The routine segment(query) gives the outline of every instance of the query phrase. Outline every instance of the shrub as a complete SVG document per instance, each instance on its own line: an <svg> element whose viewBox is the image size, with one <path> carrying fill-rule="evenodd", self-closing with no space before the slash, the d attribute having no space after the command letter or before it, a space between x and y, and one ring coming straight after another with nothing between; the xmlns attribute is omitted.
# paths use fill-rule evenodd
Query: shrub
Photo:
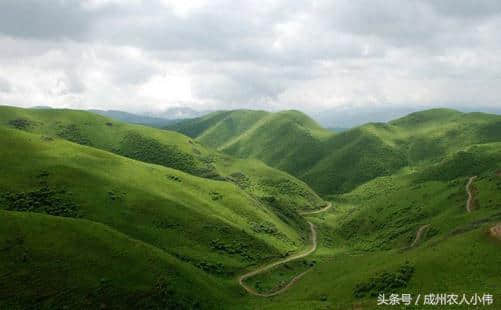
<svg viewBox="0 0 501 310"><path fill-rule="evenodd" d="M7 123L11 126L17 129L24 130L25 130L32 126L32 121L25 119L13 119L15 120L11 120Z"/></svg>
<svg viewBox="0 0 501 310"><path fill-rule="evenodd" d="M373 277L367 282L357 284L354 289L354 296L357 298L362 298L368 295L372 297L378 296L380 294L388 294L395 293L395 290L405 288L412 277L413 273L414 275L415 268L407 262L403 265L395 272L384 272Z"/></svg>
<svg viewBox="0 0 501 310"><path fill-rule="evenodd" d="M72 124L70 124L70 125L62 127L62 128L57 134L60 138L79 144L83 145L92 146L90 139L83 135L80 130L76 125Z"/></svg>
<svg viewBox="0 0 501 310"><path fill-rule="evenodd" d="M66 192L53 190L44 185L40 190L24 193L25 192L17 193L6 193L2 195L0 199L6 207L5 209L11 211L32 212L43 213L56 216L71 217L79 217L79 206L75 203L61 196Z"/></svg>

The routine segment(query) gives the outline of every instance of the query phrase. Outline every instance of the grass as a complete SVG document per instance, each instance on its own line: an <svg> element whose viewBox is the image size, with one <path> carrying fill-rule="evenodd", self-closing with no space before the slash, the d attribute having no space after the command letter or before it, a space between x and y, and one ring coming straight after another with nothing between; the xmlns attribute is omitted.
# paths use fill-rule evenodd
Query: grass
<svg viewBox="0 0 501 310"><path fill-rule="evenodd" d="M493 295L495 303L489 309L497 309L501 300L501 292L498 285L501 272L498 254L501 243L488 234L489 228L501 221L501 190L501 178L494 173L499 166L481 175L475 183L477 206L472 213L466 213L465 207L466 197L465 186L466 178L460 178L449 181L417 181L417 175L378 178L348 194L334 197L334 207L326 213L308 217L319 229L319 249L308 259L316 261L314 269L286 293L266 300L254 298L244 304L247 309L295 309L304 308L327 309L348 309L360 307L364 309L378 309L377 296L381 293L411 294L415 297L421 294L421 298L430 293L481 294L488 293ZM431 224L419 243L413 248L408 247L414 239L418 228L425 224ZM422 305L408 309L428 309ZM279 275L267 276L270 282ZM468 309L468 306L450 308ZM387 189L377 194L380 189Z"/></svg>
<svg viewBox="0 0 501 310"><path fill-rule="evenodd" d="M63 216L78 218L79 223L96 223L109 229L97 234L94 239L108 239L106 231L113 230L175 259L206 277L215 277L219 283L231 282L234 276L244 268L283 256L287 253L301 247L303 241L300 230L281 219L287 217L257 201L235 184L196 177L177 170L136 161L107 152L57 139L47 140L40 135L13 129L0 128L0 142L5 148L0 156L2 176L7 176L0 180L0 208L5 216L21 215L17 211L44 213L41 218L58 220ZM55 237L27 232L40 247L50 247ZM42 286L52 277L46 271L55 266L47 257L48 266L33 275ZM8 288L22 286L18 281L27 280L5 271L0 276L9 284ZM109 264L108 252L116 250L103 246L101 253L98 248L93 255L101 259L101 265ZM9 305L23 305L33 301L32 296L25 299L9 301ZM116 295L143 294L132 285L130 291L119 290ZM76 282L72 286L77 291L83 292L89 289L82 283ZM4 261L14 253L8 248L0 253ZM74 237L75 247L88 238L82 235L80 241L77 233ZM69 265L77 264L74 258L60 257ZM51 234L65 234L64 229L54 228ZM102 276L96 273L87 275L98 282ZM1 238L12 238L11 233L4 229ZM78 277L78 269L66 271L74 277ZM272 232L255 228L262 227L274 227ZM63 291L68 282L61 282L58 288ZM176 287L167 289L177 295ZM26 245L27 251L34 251L31 245ZM59 246L52 255L59 255ZM69 291L71 298L80 298ZM117 274L105 278L118 278ZM26 270L39 267L33 266Z"/></svg>
<svg viewBox="0 0 501 310"><path fill-rule="evenodd" d="M377 309L376 297L380 293L408 293L414 296L432 293L493 293L496 310L501 303L499 241L488 234L489 228L501 221L501 134L499 116L474 113L465 114L444 109L419 112L386 124L369 124L337 134L327 133L297 111L274 113L244 111L218 112L196 120L175 125L193 138L167 131L125 124L86 112L63 110L29 110L1 107L0 112L0 218L0 308L67 308L226 309ZM253 297L237 284L236 276L301 249L307 238L308 224L298 211L318 209L326 203L307 185L319 190L334 205L328 212L306 216L317 227L318 249L304 260L289 263L246 280L256 290L267 293L281 288L294 277L314 265L308 273L283 294L268 298ZM466 183L472 175L479 176L472 185L475 195L473 212L466 213ZM260 161L296 173L303 181ZM411 247L419 229L426 226L420 241ZM251 159L236 159L229 154Z"/></svg>
<svg viewBox="0 0 501 310"><path fill-rule="evenodd" d="M76 143L115 153L133 159L179 170L204 178L234 182L231 174L240 173L251 179L257 189L247 192L252 195L260 193L253 198L274 197L281 201L294 201L299 210L312 209L323 203L322 199L306 184L286 173L274 169L256 161L237 160L228 156L224 156L218 152L204 147L198 142L188 137L175 132L129 124L85 111L50 109L43 110L23 109L5 106L0 106L0 126L18 129L33 133L42 135L43 139L50 140L60 138ZM281 191L275 190L273 185L259 184L264 182L278 184L292 183L290 192L282 187ZM280 176L275 180L274 175Z"/></svg>
<svg viewBox="0 0 501 310"><path fill-rule="evenodd" d="M388 123L371 123L336 134L321 127L305 115L295 111L272 113L245 111L230 111L210 114L202 118L184 121L170 128L189 135L206 146L217 148L228 154L244 158L256 158L271 166L285 171L304 181L320 194L325 195L346 193L377 177L393 175L406 168L436 165L445 158L474 145L496 143L501 141L501 116L480 113L466 113L445 109L433 109L415 113Z"/></svg>
<svg viewBox="0 0 501 310"><path fill-rule="evenodd" d="M166 309L217 308L218 302L226 298L219 283L190 265L159 249L141 241L132 238L105 225L81 219L71 219L34 213L4 211L0 210L0 218L2 222L0 229L0 294L1 298L0 305L1 309L25 309L35 307L42 309L67 308L76 309L103 308L112 309L129 308ZM192 293L196 289L197 297Z"/></svg>
<svg viewBox="0 0 501 310"><path fill-rule="evenodd" d="M310 269L314 266L314 262L303 259L302 258L301 260L293 261L279 266L266 272L257 275L246 280L246 284L255 289L258 293L267 294L275 292L283 288L298 275Z"/></svg>

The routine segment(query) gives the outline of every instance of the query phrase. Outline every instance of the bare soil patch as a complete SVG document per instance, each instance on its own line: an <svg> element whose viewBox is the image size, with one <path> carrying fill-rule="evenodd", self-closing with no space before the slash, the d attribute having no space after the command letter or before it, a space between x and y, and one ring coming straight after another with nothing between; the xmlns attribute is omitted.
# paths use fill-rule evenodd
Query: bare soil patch
<svg viewBox="0 0 501 310"><path fill-rule="evenodd" d="M499 223L491 228L490 229L490 235L493 237L501 240L501 223Z"/></svg>

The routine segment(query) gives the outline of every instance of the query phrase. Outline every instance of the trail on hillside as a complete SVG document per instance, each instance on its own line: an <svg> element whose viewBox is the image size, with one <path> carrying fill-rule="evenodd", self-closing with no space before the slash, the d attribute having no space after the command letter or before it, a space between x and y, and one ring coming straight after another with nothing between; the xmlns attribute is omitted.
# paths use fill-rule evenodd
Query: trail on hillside
<svg viewBox="0 0 501 310"><path fill-rule="evenodd" d="M424 232L430 225L431 224L428 224L421 226L416 233L416 236L414 240L410 246L410 248L414 247L420 240Z"/></svg>
<svg viewBox="0 0 501 310"><path fill-rule="evenodd" d="M319 210L311 211L300 212L301 215L307 215L316 214L324 212L328 210L332 207L332 203L328 203L327 206Z"/></svg>
<svg viewBox="0 0 501 310"><path fill-rule="evenodd" d="M472 209L474 198L474 194L471 188L471 187L477 176L474 176L470 178L466 186L466 190L468 195L468 197L466 205L466 209L468 213L470 213Z"/></svg>
<svg viewBox="0 0 501 310"><path fill-rule="evenodd" d="M265 297L269 297L277 295L283 293L298 281L302 277L311 270L311 268L301 273L293 278L287 285L280 289L274 292L268 293L260 293L251 287L247 285L244 281L249 278L259 274L286 263L303 258L313 253L317 248L317 234L316 229L314 224L309 221L307 221L310 227L311 234L310 236L311 248L305 251L263 266L253 271L247 273L239 277L238 280L239 284L249 293L256 296ZM304 215L321 213L326 211L332 207L332 205L330 202L326 207L320 210L300 213L300 214Z"/></svg>

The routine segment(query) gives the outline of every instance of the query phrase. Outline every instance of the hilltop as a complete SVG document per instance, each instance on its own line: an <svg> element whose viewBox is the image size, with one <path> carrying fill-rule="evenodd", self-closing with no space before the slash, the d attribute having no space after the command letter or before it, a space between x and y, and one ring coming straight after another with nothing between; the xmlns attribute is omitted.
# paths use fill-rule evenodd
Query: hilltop
<svg viewBox="0 0 501 310"><path fill-rule="evenodd" d="M479 113L464 113L447 109L434 109L415 113L387 123L369 123L337 134L321 127L306 115L296 111L273 113L258 111L234 111L213 113L201 118L183 121L169 128L186 134L207 146L238 157L260 159L269 165L286 171L308 183L313 189L322 194L346 193L358 186L379 176L388 176L404 168L435 163L452 153L474 144L501 141L501 116Z"/></svg>
<svg viewBox="0 0 501 310"><path fill-rule="evenodd" d="M139 296L134 302L156 303L180 295L180 305L186 307L187 303L206 303L228 294L216 291L220 282L230 278L248 266L285 255L301 246L306 236L307 223L294 212L278 202L262 199L232 182L225 182L194 176L174 169L142 162L84 145L80 145L58 138L0 126L0 142L4 148L0 156L2 175L0 182L0 216L10 223L3 230L0 239L3 248L12 250L0 253L0 261L4 261L0 273L9 286L0 286L0 296L11 296L13 287L26 288L16 301L7 298L4 302L30 304L39 292L29 283L39 283L51 297L45 301L46 307L60 302L68 282L62 281L49 285L48 280L68 276L77 291L64 293L71 299L63 302L84 308L86 298L82 293L100 284L103 291L96 291L96 300L102 298L108 303L122 304L124 300L109 298L108 293L123 295L131 294ZM25 275L21 269L14 268L20 261L26 261L25 268L36 271ZM120 265L105 271L105 267L115 255ZM123 271L128 265L127 260L137 263L134 270ZM84 257L79 257L79 248L83 243L87 252ZM189 298L193 289L197 289L200 299ZM80 279L76 276L85 268L86 276ZM168 266L166 271L158 271L160 266ZM62 273L54 275L58 268L64 268ZM40 234L41 227L52 227ZM148 262L160 264L152 268ZM57 265L62 258L65 266ZM83 266L78 262L85 258ZM145 299L141 295L152 296ZM146 272L149 276L139 275Z"/></svg>
<svg viewBox="0 0 501 310"><path fill-rule="evenodd" d="M300 209L313 209L324 203L316 193L303 182L284 172L271 168L256 160L239 160L210 149L184 135L175 132L126 123L85 111L53 109L49 110L32 110L4 106L0 108L0 126L17 129L42 135L48 138L57 138L118 154L126 157L183 171L190 174L209 179L231 182L259 198L268 199L275 198L280 205Z"/></svg>
<svg viewBox="0 0 501 310"><path fill-rule="evenodd" d="M64 110L29 110L0 106L0 173L0 217L5 224L0 228L0 307L77 308L215 309L228 308L257 309L352 308L375 309L378 293L409 293L415 296L429 292L490 293L497 302L501 297L497 285L501 273L495 227L501 222L501 117L494 115L437 109L414 113L387 123L371 123L336 134L324 129L300 112L227 111L176 124L176 129L192 135L129 124L84 111ZM295 173L303 181L260 160ZM327 205L308 185L322 192Z"/></svg>

